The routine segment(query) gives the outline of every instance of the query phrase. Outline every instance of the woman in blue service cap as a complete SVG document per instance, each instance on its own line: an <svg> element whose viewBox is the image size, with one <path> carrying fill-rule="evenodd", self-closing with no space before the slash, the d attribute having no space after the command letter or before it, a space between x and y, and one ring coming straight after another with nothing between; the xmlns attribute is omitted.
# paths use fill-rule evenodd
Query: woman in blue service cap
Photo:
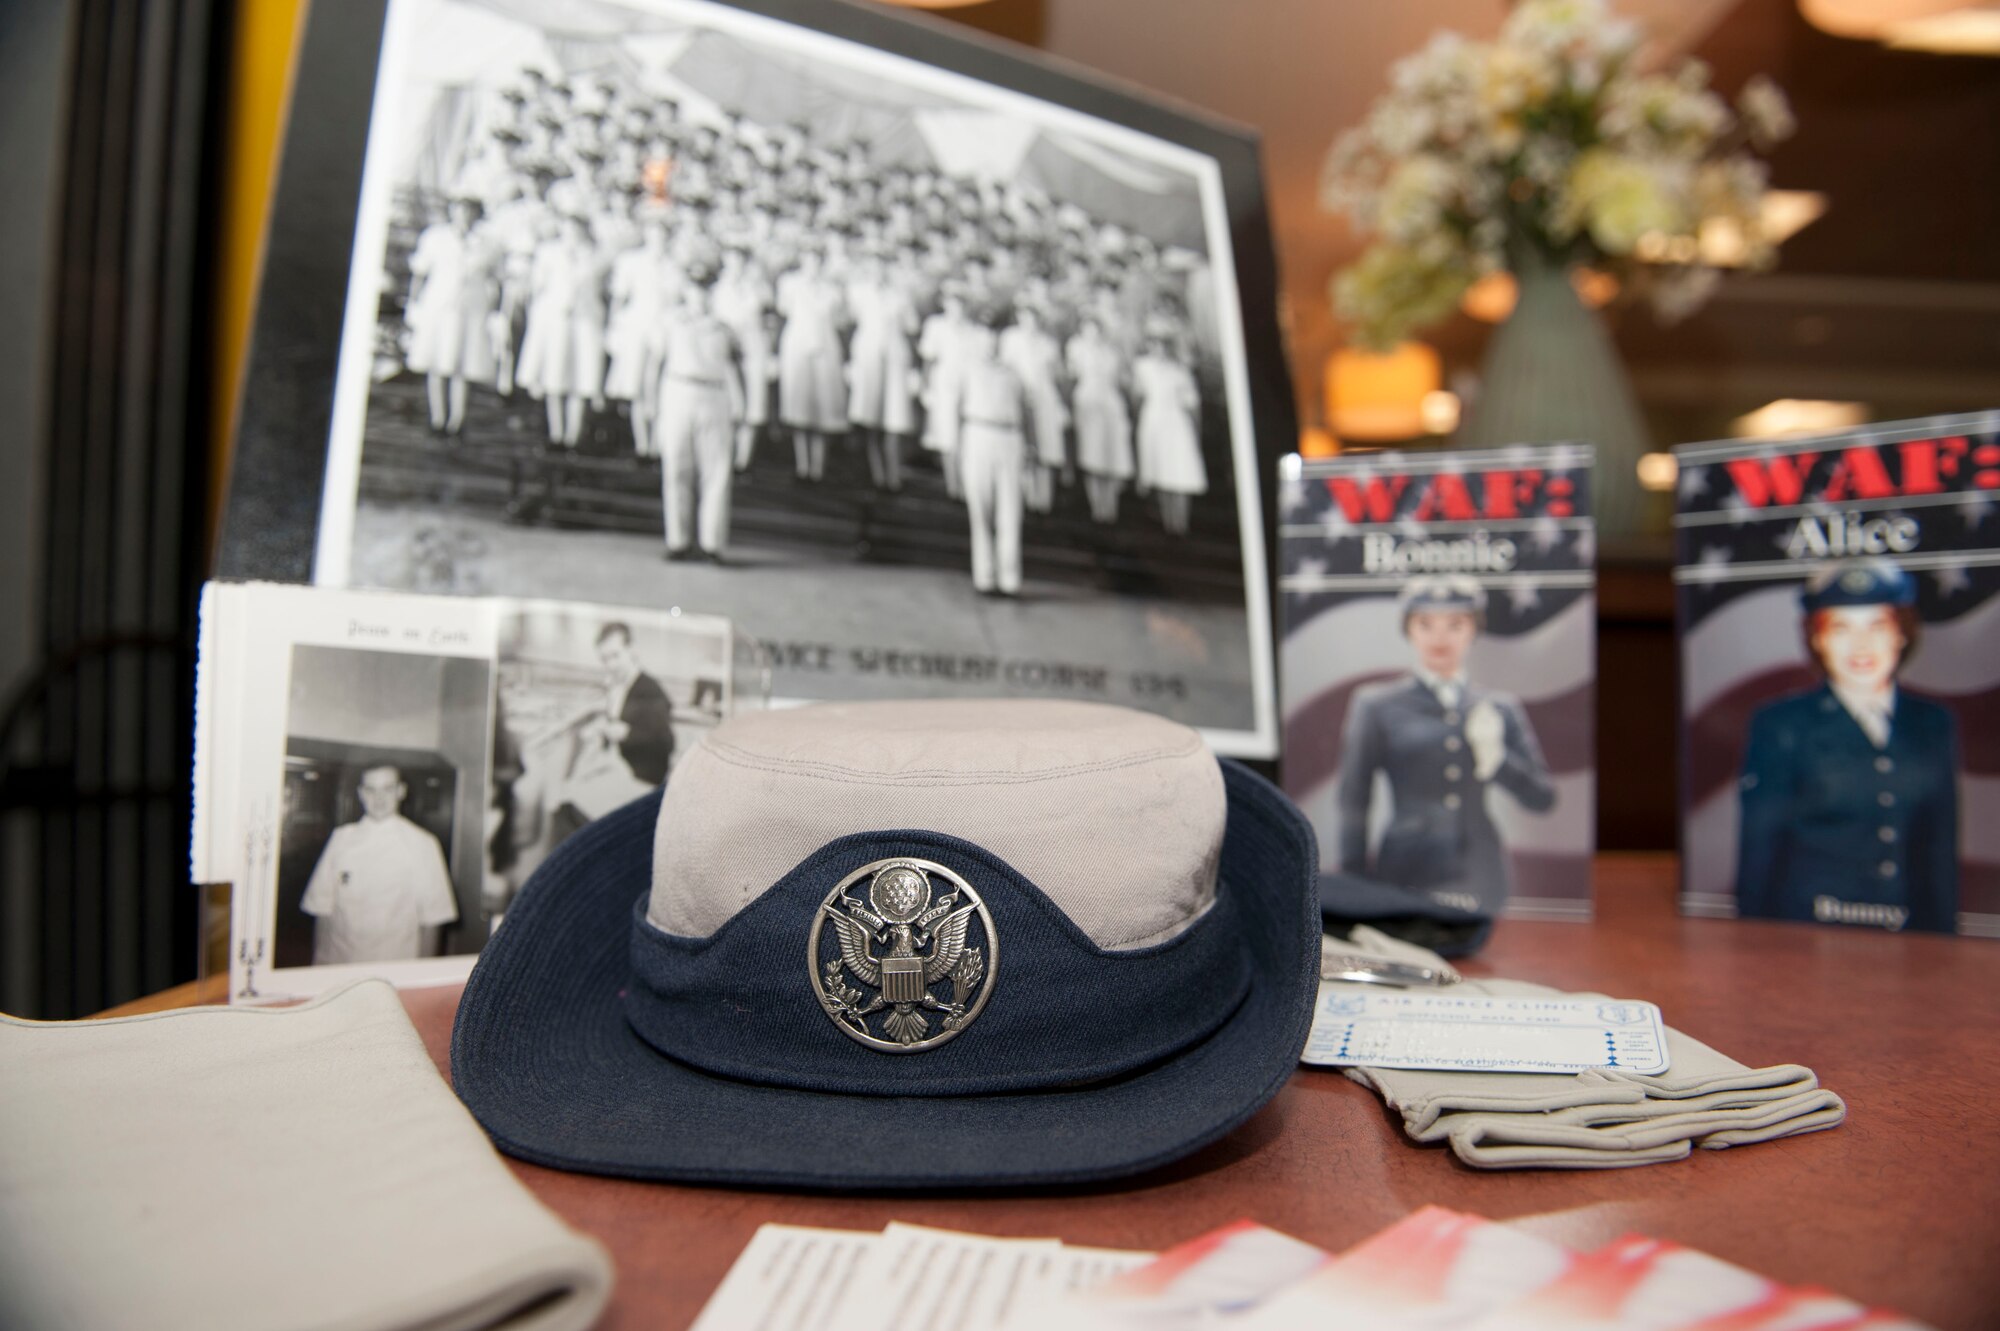
<svg viewBox="0 0 2000 1331"><path fill-rule="evenodd" d="M1740 829L1736 892L1739 915L1954 932L1957 911L1958 735L1949 710L1898 687L1897 677L1916 650L1920 633L1913 577L1889 560L1867 559L1833 563L1814 573L1801 591L1806 649L1824 677L1818 687L1768 703L1752 716L1740 780Z"/></svg>
<svg viewBox="0 0 2000 1331"><path fill-rule="evenodd" d="M1486 593L1477 581L1466 575L1424 575L1410 579L1397 599L1402 628L1414 656L1412 672L1356 691L1344 726L1338 788L1340 870L1424 893L1441 904L1494 915L1508 898L1511 878L1506 848L1488 807L1488 788L1499 787L1531 813L1552 809L1557 795L1526 712L1514 696L1470 682L1465 661L1485 621ZM1377 772L1385 777L1392 808L1378 845L1368 853Z"/></svg>

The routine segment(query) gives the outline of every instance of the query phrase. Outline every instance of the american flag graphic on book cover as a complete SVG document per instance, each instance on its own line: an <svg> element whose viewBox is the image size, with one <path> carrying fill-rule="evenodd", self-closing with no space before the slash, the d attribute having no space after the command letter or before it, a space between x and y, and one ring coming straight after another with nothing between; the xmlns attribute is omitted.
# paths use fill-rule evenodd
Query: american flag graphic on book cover
<svg viewBox="0 0 2000 1331"><path fill-rule="evenodd" d="M1676 590L1681 640L1683 906L1690 914L1788 919L1837 926L2000 935L2000 504L2000 412L1907 422L1809 438L1688 445L1677 449Z"/></svg>
<svg viewBox="0 0 2000 1331"><path fill-rule="evenodd" d="M1316 826L1323 871L1343 871L1427 894L1437 901L1516 918L1588 919L1594 834L1595 533L1591 505L1592 450L1580 444L1421 454L1378 453L1284 462L1280 488L1282 773L1284 787Z"/></svg>

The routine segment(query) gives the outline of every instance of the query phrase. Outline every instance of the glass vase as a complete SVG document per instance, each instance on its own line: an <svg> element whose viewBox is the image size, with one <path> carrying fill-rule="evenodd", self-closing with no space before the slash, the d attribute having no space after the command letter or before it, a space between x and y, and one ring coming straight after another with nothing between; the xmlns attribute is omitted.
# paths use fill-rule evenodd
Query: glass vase
<svg viewBox="0 0 2000 1331"><path fill-rule="evenodd" d="M1602 318L1583 304L1572 284L1566 264L1532 250L1513 259L1518 295L1512 314L1493 332L1484 360L1481 388L1453 441L1459 447L1493 447L1516 443L1586 442L1595 445L1594 505L1600 533L1615 545L1627 544L1647 531L1648 495L1637 483L1637 460L1651 449L1631 384Z"/></svg>

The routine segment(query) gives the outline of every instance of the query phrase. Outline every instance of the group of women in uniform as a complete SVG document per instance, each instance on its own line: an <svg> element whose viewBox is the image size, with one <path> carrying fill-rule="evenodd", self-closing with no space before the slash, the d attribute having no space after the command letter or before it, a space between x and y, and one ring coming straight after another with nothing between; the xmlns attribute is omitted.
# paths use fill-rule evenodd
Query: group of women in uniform
<svg viewBox="0 0 2000 1331"><path fill-rule="evenodd" d="M1021 492L1028 513L1052 512L1058 488L1080 478L1092 518L1114 523L1125 487L1157 495L1163 526L1185 533L1193 496L1206 492L1197 365L1219 363L1213 289L1205 257L1101 221L1021 184L953 176L933 168L877 163L864 141L829 142L804 126L686 122L675 104L599 78L571 85L530 69L487 99L479 131L443 205L410 250L404 365L425 376L431 429L450 436L463 432L469 384L542 399L552 446L576 447L591 411L620 406L639 456L660 456L660 354L687 300L690 272L703 274L702 309L731 331L741 380L733 463L747 468L760 442L789 442L796 476L820 480L831 446L858 447L875 487L898 492L914 459L930 454L954 496L962 496L963 387L972 364L995 358L1018 377L1026 402Z"/></svg>

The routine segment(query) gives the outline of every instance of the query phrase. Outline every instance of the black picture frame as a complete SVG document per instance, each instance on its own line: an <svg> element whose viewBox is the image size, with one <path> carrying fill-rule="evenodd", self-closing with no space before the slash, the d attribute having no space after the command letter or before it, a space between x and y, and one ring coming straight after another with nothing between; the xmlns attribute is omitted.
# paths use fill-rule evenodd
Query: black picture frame
<svg viewBox="0 0 2000 1331"><path fill-rule="evenodd" d="M310 7L300 47L239 407L227 492L215 546L213 573L224 579L312 582L322 512L345 314L374 97L390 0L348 0ZM707 0L714 3L870 47L1179 145L1214 160L1220 177L1241 327L1250 426L1255 439L1263 630L1258 737L1239 756L1277 758L1275 625L1277 560L1275 484L1277 458L1294 450L1297 433L1294 399L1278 321L1276 266L1256 133L1142 94L945 20L835 0Z"/></svg>

